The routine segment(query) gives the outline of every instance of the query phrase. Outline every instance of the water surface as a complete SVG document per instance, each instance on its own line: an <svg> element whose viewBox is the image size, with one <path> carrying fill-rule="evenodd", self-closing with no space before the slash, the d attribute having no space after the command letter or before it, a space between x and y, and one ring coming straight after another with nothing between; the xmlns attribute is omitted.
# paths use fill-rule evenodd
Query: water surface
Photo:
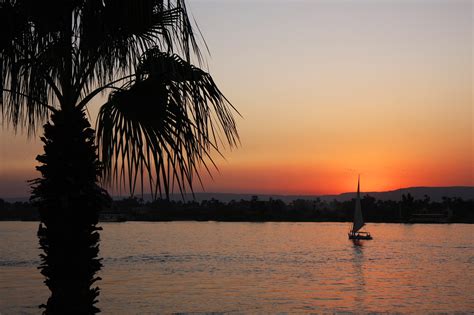
<svg viewBox="0 0 474 315"><path fill-rule="evenodd" d="M474 311L474 226L461 224L435 225L371 224L367 226L375 239L357 246L347 239L348 223L228 223L206 222L129 222L125 223L102 223L101 250L104 266L99 275L104 279L98 283L101 289L99 306L104 314L195 312L263 313L294 312L470 312ZM39 252L36 236L37 223L25 222L0 222L0 314L39 313L37 306L47 300L48 292L37 269Z"/></svg>

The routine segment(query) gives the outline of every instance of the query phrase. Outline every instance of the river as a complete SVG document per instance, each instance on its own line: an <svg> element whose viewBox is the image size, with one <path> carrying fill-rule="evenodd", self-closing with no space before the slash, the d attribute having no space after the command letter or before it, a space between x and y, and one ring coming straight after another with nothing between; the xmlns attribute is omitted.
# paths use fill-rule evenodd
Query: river
<svg viewBox="0 0 474 315"><path fill-rule="evenodd" d="M368 224L367 228L375 239L356 245L347 239L348 223L229 223L207 222L128 222L123 223L101 223L101 254L104 266L99 275L103 278L97 283L101 290L98 306L104 314L161 313L186 312L270 313L281 312L296 313L381 312L418 313L435 312L474 312L474 225L460 224ZM36 233L38 222L0 222L0 314L38 314L38 304L46 302L49 293L37 268L39 251Z"/></svg>

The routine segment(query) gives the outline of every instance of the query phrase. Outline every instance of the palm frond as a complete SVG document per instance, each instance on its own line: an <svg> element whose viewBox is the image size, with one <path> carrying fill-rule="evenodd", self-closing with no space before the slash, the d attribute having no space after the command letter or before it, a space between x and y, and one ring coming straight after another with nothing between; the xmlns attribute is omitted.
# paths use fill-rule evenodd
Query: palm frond
<svg viewBox="0 0 474 315"><path fill-rule="evenodd" d="M188 18L184 0L144 0L140 1L132 0L107 0L103 1L86 1L81 12L81 21L79 31L81 58L93 62L94 66L85 83L85 94L89 91L88 86L96 84L103 85L117 75L125 75L134 73L139 62L139 57L151 47L159 46L162 51L183 53L189 61L192 51L201 61L201 55L194 36L193 29Z"/></svg>
<svg viewBox="0 0 474 315"><path fill-rule="evenodd" d="M34 130L37 121L41 123L45 117L36 105L58 101L62 103L61 97L64 93L69 103L79 101L87 97L96 87L105 85L117 77L134 74L141 55L152 47L159 46L161 50L169 52L181 52L189 62L192 51L199 61L201 56L194 37L193 29L188 17L184 0L46 0L42 1L30 0L0 0L0 67L2 88L12 92L2 97L2 109L5 116L16 126L26 126Z"/></svg>
<svg viewBox="0 0 474 315"><path fill-rule="evenodd" d="M233 111L238 114L238 112L220 91L212 78L212 76L199 68L194 66L187 61L174 54L169 54L161 52L158 48L154 48L147 51L141 59L141 63L137 70L137 80L143 80L147 79L163 81L168 84L171 97L178 103L182 103L191 116L196 127L207 137L212 137L215 144L218 144L216 136L222 132L224 133L227 142L232 146L237 144L238 139L236 127L232 112ZM217 118L217 126L211 123L211 118ZM219 128L216 132L215 128Z"/></svg>
<svg viewBox="0 0 474 315"><path fill-rule="evenodd" d="M224 133L226 141L231 147L238 143L238 135L232 113L232 105L226 100L213 81L210 75L177 56L162 53L157 50L150 50L143 56L136 79L127 83L122 89L112 94L99 113L97 131L101 158L104 164L104 180L115 185L126 185L133 193L138 184L143 185L143 181L148 181L153 195L167 195L176 188L182 193L188 189L192 190L193 178L200 180L198 171L201 166L207 168L208 163L214 165L210 155L212 151L219 151L219 134Z"/></svg>
<svg viewBox="0 0 474 315"><path fill-rule="evenodd" d="M34 20L39 19L40 13L33 14L32 8L26 5L28 1L2 1L0 5L0 27L1 31L0 50L0 60L2 95L1 109L4 119L13 125L15 129L19 126L27 128L29 133L34 132L37 126L46 121L49 110L54 108L54 96L59 90L53 93L52 89L56 88L53 79L58 74L60 62L58 62L58 33L49 33L40 27Z"/></svg>

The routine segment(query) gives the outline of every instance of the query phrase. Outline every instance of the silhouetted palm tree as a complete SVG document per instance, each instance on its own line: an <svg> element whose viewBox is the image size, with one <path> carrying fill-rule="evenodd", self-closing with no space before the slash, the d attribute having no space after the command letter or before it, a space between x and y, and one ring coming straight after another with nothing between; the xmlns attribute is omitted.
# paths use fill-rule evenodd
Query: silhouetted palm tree
<svg viewBox="0 0 474 315"><path fill-rule="evenodd" d="M38 236L43 250L41 270L52 293L46 306L46 313L93 313L99 311L94 306L99 290L91 287L96 280L95 273L102 267L98 257L98 213L110 198L97 181L129 188L132 193L147 183L155 195L168 194L175 188L181 191L192 188L193 176L199 180L198 168L212 161L209 155L223 141L235 146L238 137L231 106L219 90L209 74L192 65L192 59L201 65L201 58L183 0L0 0L0 77L2 88L1 107L4 119L15 128L26 128L31 135L44 122L44 154L37 157L41 178L34 180L32 197L39 207L41 220ZM108 92L108 101L101 106L97 122L97 141L85 113L92 98Z"/></svg>

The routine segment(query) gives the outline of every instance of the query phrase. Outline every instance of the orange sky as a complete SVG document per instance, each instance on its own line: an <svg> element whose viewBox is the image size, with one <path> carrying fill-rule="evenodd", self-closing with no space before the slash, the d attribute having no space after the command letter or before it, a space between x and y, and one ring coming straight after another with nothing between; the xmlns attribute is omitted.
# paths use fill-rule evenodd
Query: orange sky
<svg viewBox="0 0 474 315"><path fill-rule="evenodd" d="M225 160L216 156L220 172L214 172L214 181L205 176L205 190L209 192L234 192L300 194L338 193L354 190L358 172L362 177L362 190L385 190L411 186L474 185L473 144L473 5L471 1L394 1L296 1L240 1L190 0L189 6L211 50L211 55L208 59L209 69L225 94L245 117L237 121L243 145L237 150L224 150ZM0 196L26 195L28 190L25 180L34 177L34 157L42 150L39 142L3 129L0 139ZM95 116L97 105L90 112Z"/></svg>

